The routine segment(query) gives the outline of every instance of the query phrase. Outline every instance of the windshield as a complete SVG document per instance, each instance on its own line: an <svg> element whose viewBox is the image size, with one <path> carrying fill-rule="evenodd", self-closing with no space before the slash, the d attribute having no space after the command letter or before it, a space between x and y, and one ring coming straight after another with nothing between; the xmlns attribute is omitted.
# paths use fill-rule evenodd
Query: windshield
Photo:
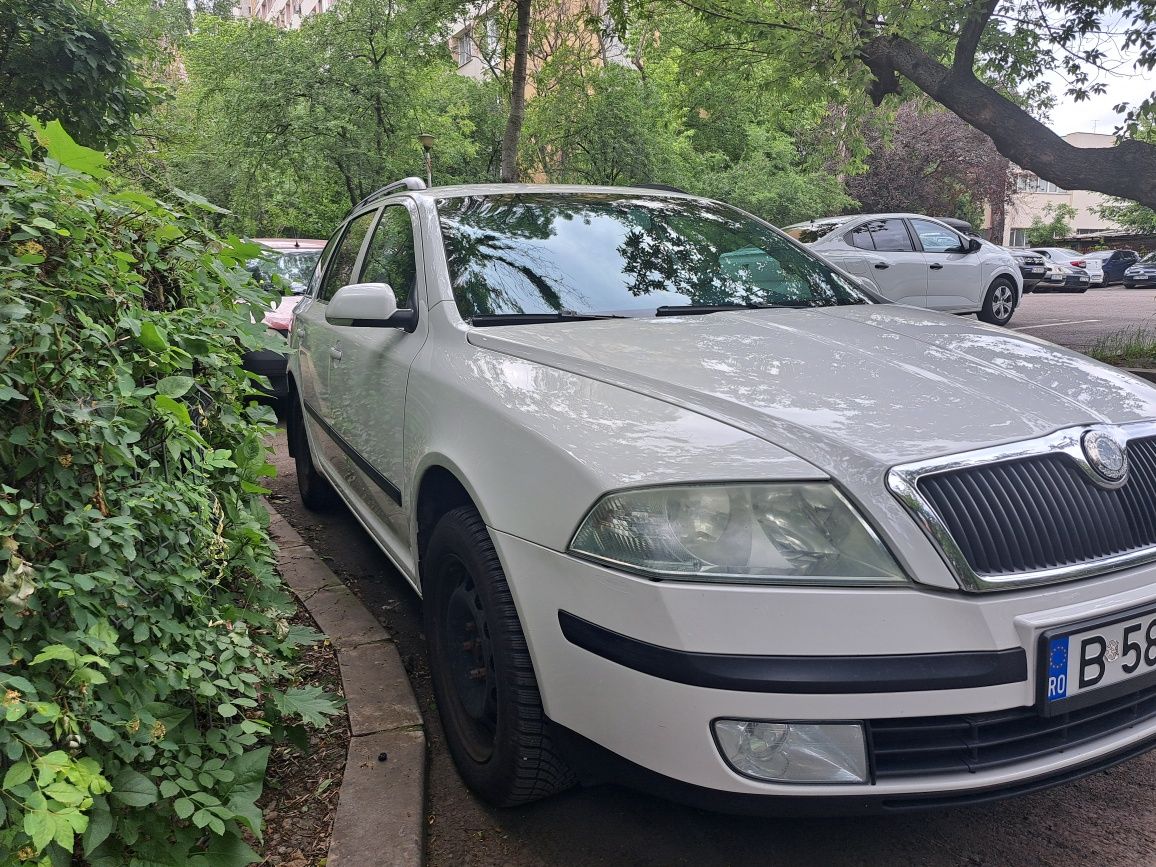
<svg viewBox="0 0 1156 867"><path fill-rule="evenodd" d="M438 200L439 217L455 300L462 317L522 314L580 314L655 315L660 307L711 305L775 305L805 307L869 303L870 296L766 226L727 207L676 198L598 194L500 194Z"/></svg>
<svg viewBox="0 0 1156 867"><path fill-rule="evenodd" d="M1137 261L1144 263L1156 263L1156 250L1147 254Z"/></svg>

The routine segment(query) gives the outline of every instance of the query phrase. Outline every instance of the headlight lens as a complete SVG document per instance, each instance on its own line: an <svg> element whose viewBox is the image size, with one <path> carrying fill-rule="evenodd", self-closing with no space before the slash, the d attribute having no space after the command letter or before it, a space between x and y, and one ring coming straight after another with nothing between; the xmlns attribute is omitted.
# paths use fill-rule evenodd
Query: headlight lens
<svg viewBox="0 0 1156 867"><path fill-rule="evenodd" d="M732 583L871 584L904 584L905 576L884 545L838 490L827 482L677 486L636 490L606 495L596 504L579 527L569 550L615 567L662 579Z"/></svg>

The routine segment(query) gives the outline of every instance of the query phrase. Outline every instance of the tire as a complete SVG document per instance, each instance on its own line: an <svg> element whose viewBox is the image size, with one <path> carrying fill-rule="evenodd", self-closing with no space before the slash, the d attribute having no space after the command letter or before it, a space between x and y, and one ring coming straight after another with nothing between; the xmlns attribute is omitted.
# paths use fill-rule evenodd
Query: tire
<svg viewBox="0 0 1156 867"><path fill-rule="evenodd" d="M1016 306L1016 287L1006 278L1000 277L993 281L985 297L983 306L977 317L982 321L999 326L1004 326L1012 319Z"/></svg>
<svg viewBox="0 0 1156 867"><path fill-rule="evenodd" d="M462 506L441 517L430 539L423 571L423 614L432 684L448 748L466 785L483 799L500 807L524 804L558 793L576 784L576 777L550 741L531 659L506 579L484 522L474 507Z"/></svg>
<svg viewBox="0 0 1156 867"><path fill-rule="evenodd" d="M300 497L304 506L311 511L322 512L332 511L340 504L340 498L330 483L321 473L312 460L305 424L302 403L295 389L291 389L288 398L288 436L295 463L297 482Z"/></svg>

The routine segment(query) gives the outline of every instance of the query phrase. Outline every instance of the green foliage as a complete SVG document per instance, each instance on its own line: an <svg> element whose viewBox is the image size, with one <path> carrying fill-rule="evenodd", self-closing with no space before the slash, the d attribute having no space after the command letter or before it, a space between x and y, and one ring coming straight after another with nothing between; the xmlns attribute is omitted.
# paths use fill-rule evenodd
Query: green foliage
<svg viewBox="0 0 1156 867"><path fill-rule="evenodd" d="M19 119L22 114L63 121L82 143L95 146L107 144L128 132L135 116L146 110L151 100L135 71L128 47L115 29L93 12L90 5L67 0L6 0L0 6L0 148L12 146L21 127Z"/></svg>
<svg viewBox="0 0 1156 867"><path fill-rule="evenodd" d="M1071 220L1075 218L1077 214L1076 210L1068 204L1047 205L1044 210L1045 219L1037 215L1033 217L1032 222L1027 231L1028 246L1040 246L1049 245L1059 238L1066 238L1072 234L1072 225Z"/></svg>
<svg viewBox="0 0 1156 867"><path fill-rule="evenodd" d="M179 88L176 99L159 112L150 130L163 142L155 164L141 166L142 174L163 175L177 186L195 190L232 211L220 224L245 234L298 234L326 237L352 204L382 185L403 176L425 174L417 133L429 132L437 137L435 172L440 183L485 178L502 119L496 87L457 76L444 41L444 22L459 5L446 1L402 5L390 0L344 0L328 13L308 17L299 30L282 30L264 22L197 16L195 32L185 40L182 56L189 80Z"/></svg>
<svg viewBox="0 0 1156 867"><path fill-rule="evenodd" d="M259 797L268 750L259 742L287 722L321 722L335 707L328 698L290 684L293 649L311 636L291 633L287 620L293 609L275 574L258 495L271 472L263 444L270 413L250 403L252 385L238 364L242 350L262 347L268 339L259 320L267 300L242 266L256 249L233 239L222 243L204 231L197 197L175 191L167 204L107 176L102 155L76 146L56 124L35 129L47 158L0 165L0 521L0 862L66 863L76 847L92 867L147 865L243 865L257 858L241 838L242 828L260 836Z"/></svg>

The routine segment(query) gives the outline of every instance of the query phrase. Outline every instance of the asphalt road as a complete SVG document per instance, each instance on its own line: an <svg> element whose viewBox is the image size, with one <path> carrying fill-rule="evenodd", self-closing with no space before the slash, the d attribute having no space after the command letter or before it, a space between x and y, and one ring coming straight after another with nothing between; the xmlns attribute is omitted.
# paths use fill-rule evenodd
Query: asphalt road
<svg viewBox="0 0 1156 867"><path fill-rule="evenodd" d="M1052 293L1031 293L1025 296L1010 323L1010 328L1082 351L1090 349L1098 339L1113 333L1144 324L1156 328L1156 289L1126 289L1114 287L1109 289L1094 289L1082 294Z"/></svg>
<svg viewBox="0 0 1156 867"><path fill-rule="evenodd" d="M754 819L707 813L610 786L573 791L522 809L498 811L479 802L463 787L447 754L430 689L418 599L346 509L322 516L303 510L296 492L294 469L281 434L275 440L278 477L272 482L274 504L381 620L397 642L427 721L430 747L427 853L430 865L511 865L515 867L546 865L656 867L734 865L918 865L922 867L1049 865L1156 865L1156 753L1079 782L995 805L903 816L865 819L793 820ZM1028 295L1012 323L1015 328L1080 349L1101 336L1152 318L1156 310L1156 291L1101 290L1081 295Z"/></svg>

